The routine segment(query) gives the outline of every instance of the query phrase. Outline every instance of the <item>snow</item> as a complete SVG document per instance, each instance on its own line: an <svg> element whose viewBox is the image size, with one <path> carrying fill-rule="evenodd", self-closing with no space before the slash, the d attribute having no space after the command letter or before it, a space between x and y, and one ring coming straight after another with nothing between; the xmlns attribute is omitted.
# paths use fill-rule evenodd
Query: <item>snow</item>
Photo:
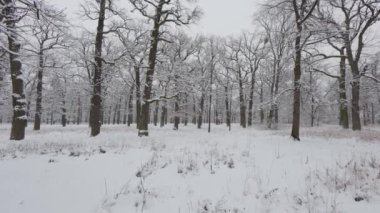
<svg viewBox="0 0 380 213"><path fill-rule="evenodd" d="M17 100L18 103L25 104L27 103L27 100L25 98L21 98Z"/></svg>
<svg viewBox="0 0 380 213"><path fill-rule="evenodd" d="M42 126L41 132L32 131L29 124L27 131L27 139L19 142L8 141L10 125L0 126L0 212L35 213L93 213L146 212L150 213L207 212L354 212L378 213L380 208L380 129L366 129L364 133L371 133L369 138L362 133L342 130L336 126L301 129L304 134L301 142L295 142L287 135L289 127L276 131L269 131L257 126L245 129L233 126L230 133L225 126L213 126L210 135L205 129L199 130L194 126L182 127L177 131L170 130L172 126L161 128L149 126L150 137L138 137L135 127L112 125L103 125L101 134L96 137L89 137L88 125L73 125L63 128L59 126Z"/></svg>
<svg viewBox="0 0 380 213"><path fill-rule="evenodd" d="M27 120L28 119L27 115L25 115L17 117L17 119L22 120Z"/></svg>
<svg viewBox="0 0 380 213"><path fill-rule="evenodd" d="M17 98L21 98L21 95L16 93L12 93L12 97Z"/></svg>

